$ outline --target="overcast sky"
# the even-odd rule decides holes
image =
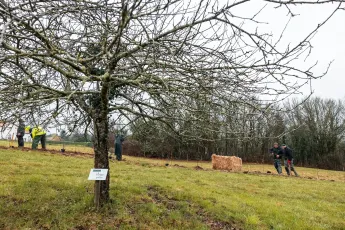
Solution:
[[[329,61],[334,60],[328,73],[325,77],[319,80],[313,80],[312,85],[316,95],[324,97],[335,98],[345,98],[345,11],[341,11],[336,14],[320,31],[315,38],[313,42],[314,46],[313,54],[312,58],[320,61],[323,65]],[[319,11],[311,11],[307,13],[313,18],[317,18],[319,14],[323,13],[321,7]],[[308,25],[304,25],[300,27],[302,28]]]
[[[327,75],[321,79],[312,81],[312,89],[315,95],[327,98],[331,98],[338,99],[345,98],[345,10],[340,10],[321,28],[312,41],[313,49],[311,55],[306,62],[301,59],[298,66],[307,68],[312,63],[319,61],[318,65],[315,69],[315,73],[318,75],[324,72],[327,68],[328,63],[333,60],[334,61]],[[331,14],[337,6],[337,4],[326,4],[318,6],[302,6],[291,7],[292,12],[299,15],[292,18],[284,36],[284,40],[285,44],[298,42]],[[289,18],[287,9],[282,7],[278,9],[274,9],[275,4],[268,4],[261,13],[258,18],[262,21],[268,22],[268,25],[260,25],[259,28],[271,32],[276,36],[279,36]],[[253,0],[238,7],[234,12],[239,15],[251,15],[267,3],[261,0]],[[310,84],[302,89],[303,95],[309,95],[310,91]]]
[[[340,99],[345,97],[345,22],[345,10],[337,12],[324,27],[323,26],[312,41],[314,48],[311,56],[311,60],[318,60],[320,64],[318,70],[322,71],[327,63],[334,60],[327,75],[321,79],[312,81],[312,85],[315,95],[330,98]],[[301,12],[302,16],[297,17],[295,18],[300,22],[294,23],[295,31],[293,32],[300,33],[309,29],[308,28],[315,26],[315,23],[324,18],[334,9],[335,5],[331,5],[327,6],[302,8]],[[308,94],[309,90],[307,86],[305,90]],[[298,20],[299,18],[303,18],[303,20]]]

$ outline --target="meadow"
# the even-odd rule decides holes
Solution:
[[[81,156],[64,156],[56,153],[10,149],[0,149],[0,169],[2,173],[0,179],[0,229],[345,229],[345,174],[342,172],[319,170],[318,174],[324,176],[326,180],[269,175],[262,173],[232,173],[211,170],[211,162],[189,162],[145,159],[125,156],[123,162],[111,161],[111,181],[111,203],[96,211],[93,206],[93,182],[86,180],[94,161],[89,155]],[[273,171],[273,167],[268,165],[250,165],[244,165],[243,171],[261,169]],[[299,173],[305,175],[314,174],[317,170],[298,167]]]

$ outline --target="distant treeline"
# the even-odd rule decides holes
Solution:
[[[272,161],[268,149],[276,142],[287,144],[293,151],[296,163],[301,166],[340,170],[344,170],[345,162],[345,103],[341,100],[324,99],[313,97],[306,101],[294,99],[287,102],[280,108],[273,108],[263,110],[261,106],[256,108],[252,105],[238,107],[237,112],[229,114],[224,111],[217,111],[207,107],[207,112],[202,109],[181,114],[182,119],[160,121],[146,120],[138,118],[131,128],[131,135],[124,144],[124,153],[130,155],[165,158],[197,160],[209,160],[212,153],[223,155],[237,155],[247,162],[268,163]]]

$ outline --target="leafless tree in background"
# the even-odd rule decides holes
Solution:
[[[294,148],[295,155],[303,166],[312,166],[322,168],[337,170],[344,170],[345,158],[344,138],[345,136],[345,104],[344,100],[325,99],[317,97],[314,97],[299,106],[295,106],[300,104],[300,100],[293,99],[286,102],[285,107],[289,109],[294,108],[292,113],[287,113],[286,120],[289,129],[293,129],[301,126],[303,127],[286,136],[289,142]]]
[[[221,2],[216,0],[195,1],[189,0],[111,0],[50,0],[0,0],[1,39],[0,58],[0,94],[1,120],[7,120],[22,117],[42,125],[63,120],[69,123],[70,128],[82,126],[88,128],[91,124],[94,134],[95,168],[109,168],[107,143],[110,116],[123,116],[129,121],[138,116],[154,120],[158,120],[172,126],[171,118],[192,121],[204,119],[208,122],[209,116],[202,115],[211,107],[225,110],[229,114],[235,114],[239,112],[234,105],[250,105],[255,113],[262,113],[282,97],[296,93],[305,82],[321,76],[313,74],[312,66],[297,68],[295,64],[298,58],[305,58],[311,48],[310,41],[316,32],[329,18],[321,19],[317,28],[311,28],[309,34],[294,46],[282,46],[278,35],[276,40],[269,34],[260,31],[260,23],[257,18],[261,11],[250,17],[239,15],[236,10],[243,5],[251,7],[251,0]],[[331,16],[340,8],[343,0],[329,1],[289,1],[267,0],[262,3],[285,8],[293,18],[293,7],[302,4],[320,4],[337,3]],[[109,200],[109,175],[107,181],[101,183],[101,204]],[[184,116],[196,112],[200,112],[199,116]],[[304,79],[303,83],[297,84],[295,79]],[[265,101],[253,99],[263,97]]]

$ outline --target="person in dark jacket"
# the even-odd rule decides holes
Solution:
[[[274,161],[274,166],[276,169],[279,175],[283,174],[282,173],[281,161],[283,153],[282,148],[280,148],[278,143],[274,143],[273,147],[270,149],[270,153],[272,154]]]
[[[115,142],[115,155],[117,160],[120,161],[122,160],[122,143],[124,140],[124,139],[123,135],[118,134],[116,137]]]
[[[21,148],[24,147],[24,141],[25,129],[25,125],[23,120],[21,119],[19,119],[19,124],[17,130],[17,134],[18,146],[19,147]]]
[[[293,160],[292,150],[284,144],[283,143],[282,148],[284,155],[284,164],[287,175],[291,176],[290,175],[292,170],[294,172],[295,176],[298,176],[298,174],[295,169],[294,167]]]

